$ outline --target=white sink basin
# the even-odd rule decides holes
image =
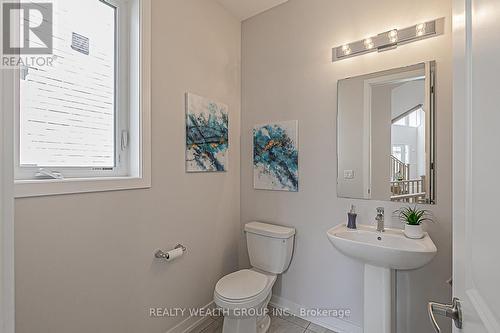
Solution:
[[[327,231],[327,234],[330,241],[338,250],[347,256],[357,259],[367,264],[375,266],[399,270],[407,270],[419,268],[430,262],[437,252],[437,248],[427,233],[422,239],[410,239],[405,236],[402,230],[398,229],[386,228],[384,232],[378,232],[374,226],[362,225],[358,225],[358,229],[354,230],[348,229],[343,223]]]

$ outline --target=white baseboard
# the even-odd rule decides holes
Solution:
[[[316,317],[301,317],[299,314],[301,309],[308,308],[295,303],[278,296],[273,295],[271,299],[270,304],[276,308],[283,309],[292,314],[296,316],[328,329],[341,333],[363,333],[363,329],[355,324],[338,318],[330,317],[326,318],[324,317],[320,318]]]
[[[190,316],[172,328],[165,333],[187,333],[199,326],[207,322],[207,326],[214,321],[210,316],[203,316],[205,317],[197,316]],[[203,307],[203,309],[215,308],[215,304],[213,301]]]

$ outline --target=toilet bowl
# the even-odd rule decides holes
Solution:
[[[267,306],[270,300],[272,293],[272,288],[276,280],[276,275],[257,271],[254,269],[245,269],[230,274],[224,277],[217,283],[214,294],[214,300],[217,306],[221,309],[224,316],[223,332],[261,333],[266,332],[270,324],[270,319],[267,310]]]
[[[245,227],[250,261],[253,267],[249,269],[243,269],[225,276],[217,282],[214,293],[214,301],[224,316],[223,333],[266,333],[271,323],[267,308],[272,295],[272,288],[278,275],[286,270],[290,263],[293,250],[294,229],[290,228],[256,222],[250,222]]]

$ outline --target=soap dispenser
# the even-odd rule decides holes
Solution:
[[[349,212],[348,213],[348,219],[347,228],[350,229],[356,229],[356,221],[357,215],[355,212],[355,206],[351,204],[351,208]]]

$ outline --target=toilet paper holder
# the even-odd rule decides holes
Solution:
[[[166,260],[170,259],[169,253],[164,251],[160,249],[156,251],[154,257],[160,259],[166,259]],[[186,247],[181,244],[179,244],[175,246],[174,249],[182,249],[182,250],[184,254],[187,250]]]

